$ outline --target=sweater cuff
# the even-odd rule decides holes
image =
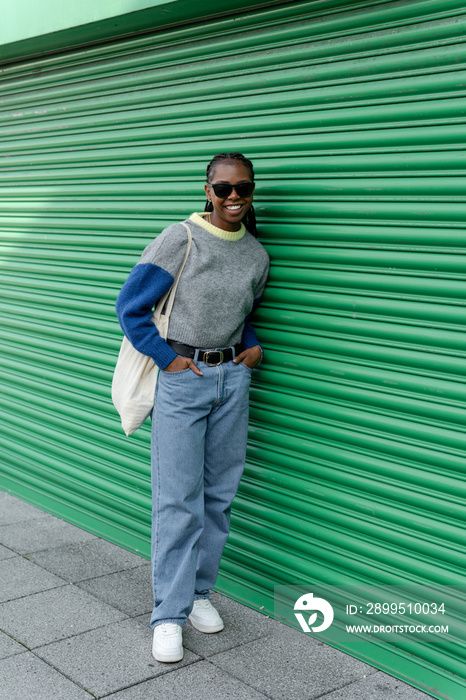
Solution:
[[[165,342],[163,342],[157,352],[152,358],[156,364],[160,368],[158,369],[164,370],[172,361],[178,357],[177,353]]]

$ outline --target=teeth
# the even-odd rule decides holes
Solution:
[[[233,206],[228,206],[226,207],[227,209],[232,211],[237,210],[241,208],[241,205],[231,205]]]

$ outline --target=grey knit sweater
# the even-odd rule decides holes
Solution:
[[[169,324],[169,339],[200,348],[221,348],[243,342],[243,347],[251,347],[258,342],[248,317],[260,300],[268,276],[269,258],[264,248],[242,225],[238,232],[228,232],[209,224],[201,214],[193,214],[186,222],[192,231],[192,247],[180,279]],[[168,227],[145,249],[139,262],[132,271],[117,300],[117,313],[123,330],[136,349],[152,358],[162,368],[166,367],[177,355],[163,340],[151,320],[152,310],[159,298],[169,289],[185,255],[187,243],[187,231],[179,222]]]

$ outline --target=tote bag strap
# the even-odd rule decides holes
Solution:
[[[183,223],[187,231],[187,235],[188,241],[186,250],[184,258],[182,263],[175,277],[174,282],[172,286],[166,296],[164,297],[162,307],[162,309],[164,305],[168,298],[168,300],[164,316],[168,319],[171,313],[179,280],[190,252],[192,240],[192,236],[190,228],[187,224]]]

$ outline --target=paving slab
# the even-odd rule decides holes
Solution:
[[[66,584],[64,580],[48,572],[31,562],[21,556],[14,557],[3,561],[1,565],[0,588],[0,603],[18,598],[49,589],[55,588]]]
[[[16,552],[2,545],[0,545],[0,561],[17,556]]]
[[[204,660],[164,675],[154,680],[150,680],[138,685],[108,696],[106,700],[159,700],[267,700],[266,696],[239,680],[213,666],[209,662]]]
[[[0,491],[0,525],[12,524],[31,519],[36,519],[40,517],[52,517],[42,511],[34,506],[23,501],[3,491]]]
[[[146,613],[150,613],[153,607],[153,602],[151,580],[151,565],[146,562],[143,566],[76,583],[78,587],[132,617]]]
[[[169,672],[196,661],[200,658],[189,650],[185,651],[183,660],[175,664],[160,663],[154,660],[151,654],[152,632],[133,620],[125,620],[58,642],[36,649],[35,653],[76,683],[82,686],[98,697],[109,694],[156,676]]]
[[[275,625],[280,624],[260,613],[218,593],[214,592],[211,596],[211,601],[218,610],[225,624],[225,629],[215,634],[204,634],[194,629],[188,621],[183,632],[183,642],[185,647],[206,658],[210,656],[256,639],[272,634]]]
[[[121,620],[127,617],[124,613],[111,607],[72,585],[68,584],[61,587],[0,604],[0,617],[2,629],[20,642],[31,648],[68,637],[107,624]]]
[[[25,554],[58,546],[95,539],[94,535],[55,517],[43,513],[41,517],[0,527],[0,543],[20,554]]]
[[[95,538],[88,541],[72,544],[68,544],[50,549],[32,553],[28,555],[31,560],[45,569],[71,583],[75,583],[131,568],[137,567],[147,562],[144,558],[100,538]]]
[[[215,592],[211,598],[225,620],[226,629],[218,634],[204,635],[187,624],[183,633],[185,656],[180,664],[160,664],[151,655],[152,632],[149,622],[152,605],[150,567],[146,560],[16,499],[0,492],[0,542],[0,592],[9,599],[0,604],[0,700],[78,700],[104,696],[113,700],[142,700],[148,698],[171,700],[312,700],[428,700],[430,696],[366,664]]]
[[[217,592],[212,592],[210,599],[220,613],[225,623],[225,629],[218,633],[212,634],[204,634],[193,628],[188,620],[183,630],[183,646],[204,658],[235,647],[256,639],[268,636],[273,633],[274,625],[282,624]],[[146,627],[150,626],[150,611],[145,614],[132,618],[136,621]]]
[[[384,673],[379,671],[339,690],[323,696],[321,700],[431,700],[432,696],[426,694]]]
[[[298,631],[283,625],[276,625],[271,636],[238,646],[231,650],[208,658],[211,662],[274,700],[312,700],[376,672],[374,668],[325,644],[320,643]]]
[[[61,700],[91,700],[92,696],[49,666],[38,659],[33,653],[27,653],[0,661],[0,700]]]
[[[25,647],[13,639],[8,635],[3,632],[0,632],[0,659],[6,658],[15,655],[29,651]],[[1,688],[1,682],[0,685]]]

